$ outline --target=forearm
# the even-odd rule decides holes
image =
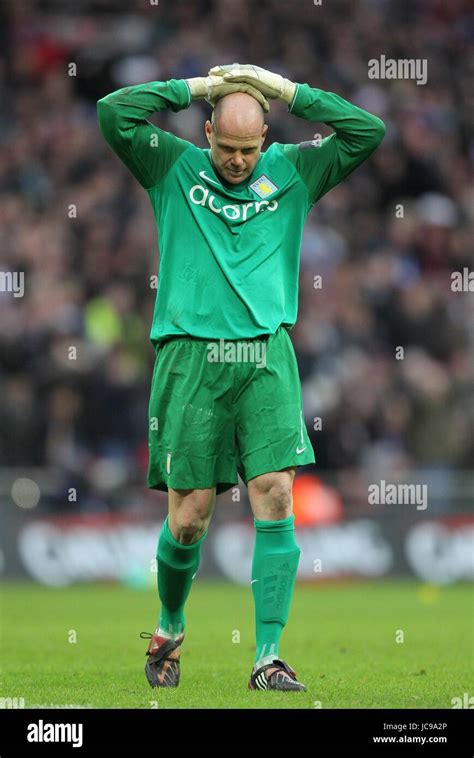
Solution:
[[[100,129],[105,139],[115,148],[117,140],[126,138],[127,132],[145,121],[152,113],[169,109],[175,112],[188,107],[190,103],[190,93],[185,81],[172,79],[165,82],[157,81],[124,88],[114,91],[97,102],[97,110]]]
[[[322,122],[334,129],[339,144],[348,155],[352,155],[374,150],[381,141],[385,133],[385,126],[383,121],[376,116],[350,103],[336,94],[313,88],[306,84],[298,84],[293,100],[289,106],[289,112],[299,117],[312,121]]]
[[[99,100],[97,104],[97,111],[100,131],[113,150],[129,169],[144,188],[149,189],[160,181],[182,152],[189,147],[189,143],[162,129],[147,120],[147,116],[155,112],[171,109],[175,112],[188,107],[190,100],[190,93],[185,81],[172,79],[166,82],[157,81],[120,89]]]

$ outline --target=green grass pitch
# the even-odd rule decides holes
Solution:
[[[253,661],[254,641],[253,603],[250,588],[200,579],[194,584],[186,609],[186,638],[183,646],[181,684],[177,690],[151,690],[144,675],[146,641],[139,638],[140,631],[153,631],[159,604],[154,588],[138,590],[115,585],[74,586],[70,588],[51,589],[29,584],[5,584],[2,589],[1,658],[2,662],[0,698],[24,698],[24,707],[79,706],[109,708],[452,708],[451,699],[472,692],[472,590],[466,585],[438,588],[411,581],[391,581],[321,585],[297,584],[289,622],[283,634],[280,655],[291,664],[307,687],[307,693],[288,693],[247,691],[247,682]]]

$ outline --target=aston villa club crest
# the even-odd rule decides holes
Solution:
[[[260,198],[265,199],[273,194],[278,188],[266,175],[262,175],[249,186]]]

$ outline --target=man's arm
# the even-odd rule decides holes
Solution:
[[[323,122],[332,127],[336,133],[321,141],[320,146],[314,146],[309,142],[302,145],[284,145],[283,148],[286,155],[295,165],[307,187],[312,203],[316,201],[342,180],[367,158],[381,142],[385,133],[385,125],[381,119],[351,104],[338,95],[313,88],[306,84],[297,84],[277,74],[250,64],[232,64],[213,67],[209,73],[222,76],[226,82],[245,82],[260,90],[267,98],[279,99],[288,104],[288,111],[306,120]]]
[[[377,148],[385,135],[385,124],[381,119],[350,103],[338,95],[311,87],[307,84],[298,84],[293,100],[290,104],[288,110],[295,115],[308,120],[322,122],[333,128],[335,133],[318,142],[313,146],[311,142],[300,145],[284,145],[283,149],[285,154],[295,165],[308,189],[312,204],[345,178],[356,168]]]
[[[148,190],[160,181],[184,150],[190,147],[190,143],[152,124],[146,117],[157,111],[163,111],[169,108],[175,112],[188,107],[191,100],[191,92],[185,81],[172,79],[166,82],[157,81],[120,89],[97,101],[97,111],[99,124],[102,135],[144,188]]]
[[[269,109],[268,102],[259,90],[248,84],[226,82],[219,75],[176,80],[172,79],[165,82],[157,81],[120,89],[108,95],[97,102],[97,110],[100,129],[105,139],[146,190],[150,189],[160,181],[179,157],[192,144],[154,125],[145,118],[155,112],[170,109],[176,112],[188,107],[192,99],[206,99],[213,108],[218,99],[234,92],[246,92],[255,98],[267,113]]]

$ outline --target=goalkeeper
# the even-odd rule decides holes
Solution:
[[[303,228],[307,214],[318,200],[359,166],[381,142],[386,128],[381,120],[336,95],[292,81],[255,66],[234,64],[212,68],[207,77],[153,82],[121,89],[97,101],[101,134],[149,194],[159,233],[160,267],[151,338],[156,354],[150,399],[148,487],[168,491],[169,512],[160,533],[157,547],[158,585],[161,609],[156,631],[149,636],[145,671],[151,687],[175,687],[179,684],[181,647],[185,628],[184,606],[199,565],[201,547],[208,529],[217,494],[237,485],[239,473],[247,487],[256,531],[251,580],[255,608],[256,654],[248,685],[249,689],[297,691],[306,689],[292,668],[279,655],[279,641],[288,616],[301,551],[295,541],[292,508],[292,485],[297,467],[315,461],[303,418],[301,388],[294,351],[288,333],[297,319],[299,256]],[[321,141],[312,140],[298,144],[273,144],[262,153],[268,127],[263,122],[269,99],[282,99],[293,116],[330,125],[334,133]],[[186,109],[194,98],[205,98],[214,109],[204,128],[209,148],[204,150],[152,124],[146,117],[157,111]]]

